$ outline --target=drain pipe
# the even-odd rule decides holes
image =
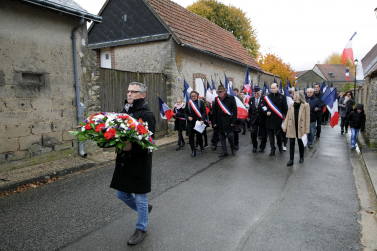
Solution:
[[[84,104],[81,103],[80,100],[79,80],[78,73],[77,52],[76,43],[76,30],[84,24],[84,17],[81,17],[81,19],[79,23],[73,28],[72,33],[71,39],[72,39],[73,54],[74,68],[75,85],[76,91],[76,96],[77,112],[77,116],[78,122],[82,121],[82,114],[85,108]],[[79,155],[85,158],[87,155],[84,151],[84,149],[83,142],[79,142]]]

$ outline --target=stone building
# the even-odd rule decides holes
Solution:
[[[317,64],[313,67],[313,71],[321,77],[328,83],[333,83],[334,87],[338,86],[336,89],[340,91],[342,89],[343,85],[349,82],[353,83],[355,81],[355,77],[354,77],[352,72],[349,73],[349,75],[350,81],[347,80],[346,75],[346,71],[347,67],[345,65],[337,64]]]
[[[8,169],[18,165],[39,163],[70,154],[77,154],[78,148],[77,139],[67,132],[77,126],[78,115],[76,97],[72,34],[76,34],[75,44],[77,48],[78,73],[81,101],[86,107],[86,112],[98,111],[99,107],[98,83],[98,67],[95,53],[88,48],[86,21],[100,22],[101,18],[87,12],[72,0],[1,0],[0,5],[0,53],[1,57],[0,66],[0,171]],[[73,33],[75,26],[77,31]]]
[[[274,78],[280,81],[279,77],[263,71],[254,59],[231,33],[219,27],[206,19],[187,10],[172,1],[166,0],[107,0],[99,13],[103,17],[103,22],[99,24],[95,23],[88,29],[89,47],[97,52],[98,61],[101,67],[127,71],[165,73],[167,78],[167,105],[172,106],[177,98],[181,98],[184,78],[192,88],[200,92],[203,88],[202,79],[210,81],[212,77],[217,87],[220,82],[224,83],[224,72],[234,87],[243,87],[247,65],[254,84],[263,82],[272,83]]]
[[[363,87],[363,100],[364,108],[366,115],[366,119],[365,138],[370,147],[377,148],[377,43],[365,56],[361,61],[362,62],[363,70],[364,77],[365,79]]]
[[[297,78],[296,90],[297,89],[302,88],[300,89],[306,88],[309,84],[309,88],[310,87],[314,86],[315,83],[320,83],[321,85],[323,81],[327,81],[325,79],[312,70],[307,70],[303,71],[298,71],[296,76]]]

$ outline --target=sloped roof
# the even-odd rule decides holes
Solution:
[[[377,70],[377,43],[365,56],[361,61],[362,63],[362,65],[364,77],[365,78],[371,73],[372,73]]]
[[[254,59],[232,34],[232,33],[218,26],[206,19],[169,0],[144,0],[146,4],[149,4],[152,8],[172,32],[174,37],[179,44],[216,55],[231,60],[241,63],[255,69],[261,70],[261,68]]]
[[[299,71],[295,72],[297,73],[296,77],[299,78],[303,75],[307,73],[309,70],[304,70],[306,71]]]
[[[320,70],[325,77],[328,82],[348,82],[347,78],[346,77],[346,71],[347,67],[345,65],[337,64],[316,64],[313,69],[317,66],[319,70]],[[350,82],[353,82],[355,79],[352,72],[349,73]],[[335,77],[332,77],[328,74],[331,72],[334,76]]]
[[[22,1],[41,6],[50,9],[60,12],[80,17],[83,17],[88,20],[96,22],[101,22],[102,18],[100,16],[94,15],[88,12],[73,0],[22,0]]]

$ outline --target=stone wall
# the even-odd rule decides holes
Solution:
[[[377,148],[377,74],[373,74],[366,78],[364,85],[364,93],[363,98],[364,108],[366,116],[365,139],[371,148]]]
[[[313,71],[311,70],[306,73],[298,78],[297,81],[296,88],[307,88],[307,84],[309,83],[309,87],[311,88],[313,83],[313,87],[315,83],[323,84],[321,83],[325,80],[322,78]]]
[[[0,44],[0,52],[1,56],[0,67],[0,138],[2,142],[0,146],[0,171],[25,164],[39,163],[77,152],[77,140],[67,132],[77,126],[77,114],[72,49],[71,30],[80,22],[79,18],[59,13],[19,1],[5,0],[0,2],[0,23],[2,24]],[[87,48],[87,38],[86,23],[77,32],[77,46],[79,65],[81,100],[92,112],[98,108],[98,99],[96,95],[99,91],[95,81],[98,76],[96,69],[96,54]]]

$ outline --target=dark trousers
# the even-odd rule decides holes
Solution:
[[[268,133],[269,137],[271,150],[276,150],[275,143],[275,137],[276,135],[277,144],[280,151],[280,148],[282,148],[282,136],[283,132],[281,128],[279,129],[268,129]]]
[[[286,138],[286,133],[283,132],[283,136],[282,137],[283,141],[283,145],[286,147],[288,140],[287,136]]]
[[[203,138],[204,136],[204,144],[207,145],[208,145],[208,139],[206,129],[208,127],[205,127],[203,133],[201,134]],[[198,140],[196,140],[196,146],[199,145],[198,142]]]
[[[256,124],[254,124],[251,128],[251,138],[254,150],[258,148],[258,143],[257,139],[258,135],[258,131],[260,132],[262,136],[262,140],[260,145],[260,149],[265,149],[267,140],[267,132],[266,128],[260,126]]]
[[[182,130],[178,130],[178,146],[182,145],[180,144],[183,143],[184,143],[183,134],[182,135]]]
[[[217,147],[218,142],[220,139],[218,131],[216,127],[214,127],[213,130],[212,138],[212,142],[214,147]]]
[[[344,132],[344,129],[346,121],[346,117],[341,117],[341,125],[340,123],[341,128],[341,132]]]
[[[295,142],[296,138],[291,138],[289,139],[290,141],[290,160],[294,160],[295,144]],[[304,148],[303,141],[301,139],[297,138],[298,143],[299,147],[299,150],[300,158],[303,158],[304,156]]]
[[[239,132],[233,132],[234,136],[234,145],[237,146],[239,145]]]
[[[194,138],[196,134],[196,139],[199,146],[202,147],[203,147],[203,143],[202,134],[193,129],[192,130],[192,131],[190,135],[189,139],[191,150],[195,150],[195,142]]]
[[[316,132],[316,137],[319,138],[320,138],[321,128],[322,120],[322,116],[317,116],[316,119],[317,123]]]
[[[345,131],[348,131],[349,123],[346,119],[348,117],[349,113],[347,113],[345,119],[344,125],[345,127]]]
[[[230,133],[219,133],[220,137],[221,144],[223,151],[223,153],[227,153],[226,138],[227,138],[229,143],[232,150],[235,150],[234,145],[234,133],[232,132],[228,132]]]
[[[246,120],[242,120],[241,123],[242,129],[242,133],[244,133],[245,135],[246,131]]]

